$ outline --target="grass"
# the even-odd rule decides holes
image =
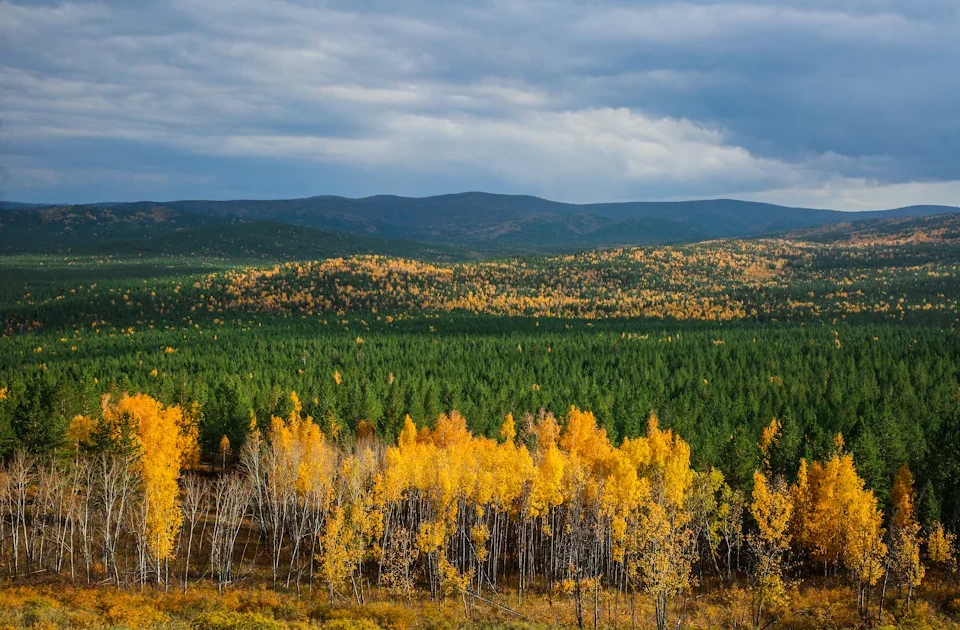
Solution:
[[[376,595],[363,605],[327,601],[324,589],[312,592],[274,591],[247,585],[220,592],[206,584],[193,585],[185,592],[178,588],[145,587],[131,592],[108,587],[66,585],[53,580],[29,586],[8,585],[0,589],[0,629],[13,628],[107,630],[144,630],[166,628],[200,630],[526,630],[544,630],[576,627],[574,600],[561,596],[527,595],[519,605],[515,591],[488,596],[508,604],[501,608],[473,599],[466,612],[457,598],[442,602],[431,601],[428,593],[419,593],[411,600],[378,599]],[[770,611],[771,627],[795,630],[855,628],[865,626],[856,611],[853,590],[839,584],[840,578],[826,581],[815,579],[795,584],[783,609]],[[670,622],[692,630],[749,627],[750,592],[744,585],[714,587],[675,598],[671,605]],[[909,611],[892,591],[882,620],[875,620],[875,628],[926,630],[959,628],[957,589],[954,583],[933,582],[923,588]],[[630,597],[602,590],[597,598],[596,617],[598,628],[652,628],[652,607],[649,598],[640,593],[632,603]],[[594,599],[592,595],[585,602],[585,627],[594,627]]]

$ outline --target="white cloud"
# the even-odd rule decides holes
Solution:
[[[507,119],[476,116],[451,117],[401,114],[386,118],[359,137],[284,135],[232,135],[219,140],[188,140],[192,150],[234,156],[266,156],[398,168],[430,173],[468,170],[487,175],[545,194],[562,194],[565,198],[587,200],[600,189],[605,198],[623,195],[640,184],[684,183],[693,181],[738,182],[754,185],[795,181],[799,176],[796,168],[775,160],[752,156],[750,152],[729,142],[721,130],[695,124],[689,120],[650,117],[627,109],[601,108],[558,112],[532,112]]]
[[[916,205],[931,205],[960,206],[960,180],[915,182],[885,184],[872,180],[846,178],[833,180],[815,187],[788,188],[735,194],[737,198],[792,206],[856,211],[869,210],[879,210]]]

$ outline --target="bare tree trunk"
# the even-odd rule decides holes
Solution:
[[[191,554],[196,526],[200,517],[209,511],[209,497],[208,484],[194,475],[185,476],[182,482],[182,505],[184,514],[188,522],[187,532],[188,530],[183,576],[183,589],[185,593],[188,589]]]

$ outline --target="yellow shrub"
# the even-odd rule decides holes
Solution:
[[[136,630],[149,627],[170,621],[168,616],[148,606],[142,606],[130,607],[122,605],[112,605],[103,611],[103,619],[110,625],[122,626]]]
[[[23,625],[29,627],[41,629],[46,628],[57,628],[56,622],[58,603],[46,597],[36,597],[28,601],[24,604],[21,616]]]
[[[436,606],[428,606],[418,610],[417,623],[417,627],[421,630],[452,630],[461,626],[456,619],[458,616],[462,616],[462,609],[453,608],[457,613],[452,613],[450,609],[438,610]]]
[[[102,619],[107,625],[122,626],[133,630],[137,630],[168,622],[169,616],[148,604],[143,597],[138,597],[132,594],[103,589],[100,593],[100,600],[98,606]]]
[[[236,592],[236,604],[232,608],[239,612],[265,613],[279,620],[290,621],[306,619],[306,614],[302,603],[292,598],[284,596],[274,591],[261,588],[262,589],[240,591]]]
[[[58,589],[57,596],[61,603],[71,608],[76,609],[93,610],[98,608],[100,599],[97,589],[93,588],[73,587],[65,587]]]
[[[897,628],[904,630],[937,630],[949,628],[956,628],[957,624],[951,624],[937,613],[930,604],[929,602],[921,600],[914,600],[910,608],[897,618]]]
[[[67,628],[81,630],[99,630],[103,628],[103,624],[98,614],[92,611],[86,610],[72,610],[64,612],[62,626]]]
[[[368,603],[360,607],[355,607],[334,609],[327,606],[318,607],[311,611],[310,617],[321,622],[342,621],[363,621],[368,620],[384,630],[407,630],[413,626],[418,618],[418,609],[402,605],[382,602],[380,603]]]
[[[2,588],[0,591],[0,609],[5,610],[22,607],[25,603],[30,594],[25,594],[24,590],[20,588]]]
[[[175,617],[185,617],[190,618],[201,612],[224,608],[227,595],[218,593],[216,589],[200,587],[193,587],[185,593],[180,591],[166,593],[161,597],[156,598],[153,603],[156,609]]]
[[[192,630],[286,630],[286,624],[256,613],[239,613],[219,611],[214,611],[202,614],[194,619],[191,625]]]
[[[321,626],[321,630],[381,630],[379,626],[370,619],[360,618],[355,618],[351,619],[345,618],[337,618],[324,622]]]

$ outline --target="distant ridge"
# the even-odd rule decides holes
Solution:
[[[204,200],[116,203],[50,208],[38,211],[94,218],[74,220],[99,238],[145,238],[167,231],[234,223],[271,222],[390,239],[455,244],[486,252],[552,252],[602,247],[696,241],[727,237],[741,237],[790,232],[857,220],[926,216],[960,212],[960,208],[947,206],[913,206],[888,210],[853,213],[829,210],[788,207],[765,203],[723,199],[669,202],[634,202],[575,204],[552,201],[532,196],[470,192],[419,198],[380,195],[356,199],[334,196],[318,196],[299,199],[210,201]],[[18,209],[0,214],[0,228],[7,232],[13,223],[26,228],[37,209]],[[54,229],[53,223],[33,225],[33,229]]]
[[[53,204],[28,203],[11,201],[0,201],[0,210],[17,210],[37,208],[48,207]]]

